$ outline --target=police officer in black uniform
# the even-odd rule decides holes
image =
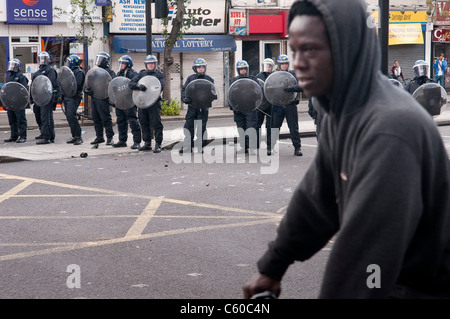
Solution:
[[[298,113],[297,106],[299,102],[296,98],[291,104],[284,106],[273,106],[272,119],[272,128],[276,128],[280,129],[282,125],[284,118],[286,119],[290,133],[291,140],[293,144],[294,148],[294,156],[302,156],[301,147],[301,143],[299,131],[298,120]],[[294,71],[292,70],[288,70],[289,66],[289,59],[287,55],[283,54],[277,58],[277,63],[281,72],[289,72],[295,76]],[[302,90],[296,85],[295,87],[285,88],[285,91],[290,92],[301,92]],[[273,144],[275,145],[276,141]]]
[[[257,129],[257,120],[258,122],[257,113],[258,112],[256,109],[252,111],[246,112],[237,111],[233,110],[234,116],[234,120],[237,126],[238,130],[239,137],[240,147],[237,151],[238,154],[249,153],[255,153],[255,150],[251,149],[252,144],[249,140],[249,135],[244,133],[249,129],[254,129],[256,135]],[[243,78],[248,78],[253,80],[259,85],[257,78],[249,74],[249,66],[246,60],[241,60],[236,63],[236,67],[238,75],[232,79],[230,85],[236,81]],[[231,105],[229,109],[232,109]],[[256,146],[256,141],[255,142],[255,148]]]
[[[271,138],[272,116],[272,106],[268,101],[268,107],[263,111],[257,111],[257,139],[258,137],[257,145],[258,149],[260,145],[261,130],[262,124],[266,121],[265,125],[266,131],[267,154],[270,155],[272,154]],[[262,71],[256,75],[256,78],[260,79],[265,82],[267,78],[273,71],[275,64],[273,60],[269,58],[263,59],[262,67]]]
[[[128,131],[128,122],[133,136],[133,144],[130,149],[139,149],[141,141],[141,129],[138,121],[137,112],[137,108],[134,104],[130,109],[122,110],[116,107],[116,116],[119,134],[119,141],[111,146],[116,147],[127,147]],[[118,61],[119,65],[119,71],[116,76],[123,76],[129,78],[130,80],[139,74],[133,69],[133,62],[130,56],[126,55],[120,57]]]
[[[50,66],[50,55],[45,51],[41,51],[38,55],[39,70],[34,73],[32,77],[32,81],[41,74],[48,77],[51,82],[53,89],[53,93],[50,102],[45,105],[38,105],[36,102],[34,108],[36,116],[40,118],[40,134],[36,143],[40,145],[45,144],[54,143],[55,138],[55,134],[53,112],[56,108],[56,105],[62,101],[62,96],[60,86],[57,77],[57,72],[54,68]],[[33,97],[30,93],[30,97],[33,102]]]
[[[434,83],[434,81],[429,78],[428,75],[429,65],[426,61],[422,60],[417,60],[413,66],[414,78],[406,85],[405,90],[412,94],[416,91],[415,90],[424,84],[429,83]]]
[[[92,97],[92,118],[94,122],[94,127],[96,136],[95,140],[90,143],[93,144],[97,144],[105,142],[103,128],[107,138],[106,145],[113,145],[113,137],[114,135],[113,126],[110,109],[110,103],[109,98],[102,99],[98,99],[93,96],[93,90],[89,87],[85,87],[84,92]],[[105,52],[101,52],[97,54],[96,59],[95,65],[106,70],[110,75],[112,79],[116,77],[115,73],[110,67],[110,63],[111,59],[109,54]]]
[[[27,136],[27,125],[26,112],[25,108],[20,110],[13,110],[7,109],[7,113],[9,125],[11,129],[11,134],[9,139],[5,139],[4,142],[11,142],[22,143],[26,142]],[[6,83],[11,82],[17,82],[21,84],[29,91],[28,83],[28,79],[22,74],[21,69],[21,61],[18,59],[12,59],[8,64]]]
[[[75,77],[77,88],[75,95],[72,97],[63,96],[63,101],[65,106],[65,110],[66,116],[71,132],[72,138],[67,141],[68,144],[81,145],[83,141],[81,136],[82,132],[77,116],[77,111],[79,106],[82,99],[82,95],[83,87],[85,79],[85,75],[84,71],[80,67],[82,60],[78,55],[73,54],[66,58],[65,65],[71,69]]]
[[[188,108],[187,113],[185,119],[184,129],[189,132],[189,136],[185,135],[184,145],[187,149],[182,148],[179,152],[181,153],[191,151],[192,151],[194,143],[195,132],[194,131],[195,120],[202,120],[201,133],[201,137],[199,133],[196,137],[202,139],[202,143],[201,147],[203,148],[207,139],[206,133],[207,135],[206,127],[208,119],[209,112],[209,108],[195,108],[190,105],[192,102],[191,98],[186,97],[186,88],[188,84],[197,79],[204,79],[209,81],[214,84],[214,80],[210,76],[206,74],[206,70],[207,64],[205,59],[201,58],[198,58],[194,61],[192,69],[193,69],[194,73],[187,78],[185,83],[181,91],[181,99],[183,103],[188,104]],[[217,100],[217,95],[215,97]]]
[[[159,97],[156,102],[149,107],[144,109],[140,108],[138,110],[138,116],[141,127],[144,144],[139,150],[146,151],[151,150],[152,129],[154,130],[155,138],[155,146],[154,153],[161,153],[161,146],[163,138],[163,125],[161,121],[161,100]],[[145,76],[150,75],[155,77],[161,82],[161,92],[164,88],[165,82],[165,76],[157,67],[157,58],[153,55],[147,55],[144,62],[146,68],[142,70],[129,82],[129,88],[133,90],[138,90],[145,91],[147,88],[142,84],[138,84],[139,80]]]

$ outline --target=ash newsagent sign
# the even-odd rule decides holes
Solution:
[[[186,7],[184,23],[190,25],[189,29],[185,32],[188,34],[204,34],[225,33],[226,26],[225,17],[225,5],[226,1],[220,0],[192,0]],[[110,25],[110,33],[146,33],[146,25],[145,0],[113,0],[115,15]],[[160,19],[154,19],[155,8],[155,4],[151,2],[152,10],[152,34],[161,34],[164,30]],[[176,7],[169,6],[169,13],[168,17],[169,23],[169,29],[176,15]],[[188,18],[190,14],[194,17],[192,21]]]
[[[6,0],[7,21],[5,22],[8,24],[32,24],[51,25],[53,22],[53,10],[52,12],[53,5],[52,0]]]

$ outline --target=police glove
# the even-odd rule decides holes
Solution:
[[[145,85],[141,84],[138,86],[139,90],[143,91],[147,91],[145,90],[147,89]]]
[[[217,100],[218,96],[217,98],[217,95],[214,95],[213,98],[213,100]]]
[[[284,91],[289,93],[294,92],[294,87],[291,86],[289,87],[284,88]]]
[[[114,103],[109,99],[107,100],[110,106],[115,107],[116,107],[115,103]]]
[[[88,87],[85,87],[83,90],[83,92],[91,96],[93,95],[93,91],[92,88]]]
[[[182,99],[183,103],[187,104],[191,104],[192,103],[192,99],[188,97],[186,97]]]

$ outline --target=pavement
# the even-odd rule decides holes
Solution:
[[[6,111],[0,111],[0,163],[16,161],[34,161],[80,157],[83,152],[91,156],[127,153],[140,151],[130,149],[132,138],[130,130],[128,137],[128,147],[115,148],[111,146],[107,146],[103,143],[98,145],[98,149],[89,143],[95,139],[95,134],[92,120],[81,118],[80,123],[83,133],[84,144],[78,145],[67,144],[66,140],[71,138],[69,127],[64,113],[58,108],[54,113],[56,136],[55,143],[44,145],[36,145],[34,137],[40,134],[32,110],[27,109],[28,133],[27,142],[22,144],[16,143],[6,143],[2,141],[10,137],[10,131]],[[209,140],[217,139],[232,140],[236,141],[238,134],[236,126],[233,120],[233,113],[228,107],[212,107],[209,112],[209,117],[207,129]],[[187,109],[182,109],[179,116],[162,116],[162,121],[164,126],[162,150],[169,150],[184,139],[183,128]],[[307,101],[303,101],[298,104],[300,137],[315,136],[315,126],[312,119],[307,112],[308,108]],[[434,119],[437,125],[450,125],[450,120],[450,108]],[[280,139],[289,138],[289,131],[285,120],[280,130]],[[114,125],[114,142],[118,141],[117,125]],[[115,124],[115,113],[114,110],[111,115]]]

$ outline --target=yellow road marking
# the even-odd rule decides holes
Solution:
[[[157,210],[160,206],[163,200],[159,199],[152,199],[142,213],[136,220],[134,223],[130,228],[125,236],[126,237],[131,237],[141,235],[147,225],[155,214]]]

